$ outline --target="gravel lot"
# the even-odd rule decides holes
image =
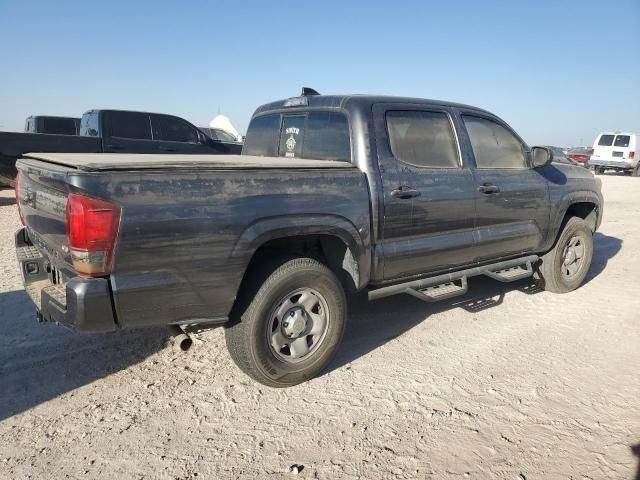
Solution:
[[[221,328],[195,334],[192,350],[185,354],[172,347],[166,328],[101,335],[78,335],[51,324],[38,325],[21,283],[13,251],[13,233],[19,224],[12,191],[0,191],[0,363],[0,478],[60,479],[65,478],[146,479],[294,478],[290,465],[304,465],[297,478],[346,479],[366,478],[634,479],[640,458],[632,450],[640,440],[640,178],[604,175],[605,221],[595,237],[595,256],[586,284],[573,293],[559,296],[540,291],[528,281],[506,286],[485,278],[472,281],[469,295],[436,305],[425,304],[405,295],[370,303],[359,298],[351,300],[348,333],[338,358],[324,375],[299,387],[276,391],[253,383],[239,372],[227,355]]]

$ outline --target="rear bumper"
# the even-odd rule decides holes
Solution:
[[[110,288],[108,280],[104,278],[94,278],[72,277],[65,285],[55,284],[52,279],[50,263],[29,240],[23,227],[15,233],[15,239],[16,251],[22,274],[25,290],[35,305],[40,319],[46,321],[54,321],[80,332],[102,332],[115,330],[117,325],[113,311]]]
[[[631,160],[623,160],[595,159],[590,159],[588,163],[589,166],[594,166],[611,168],[626,169],[630,169],[636,166],[637,161]]]

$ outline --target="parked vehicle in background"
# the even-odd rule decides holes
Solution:
[[[553,155],[553,162],[579,166],[580,164],[572,160],[565,152],[561,147],[549,146],[545,147],[552,151]]]
[[[217,128],[205,127],[198,127],[201,132],[202,132],[214,140],[217,140],[225,142],[231,142],[235,143],[242,144],[242,142],[238,142],[236,137],[230,133],[222,129]]]
[[[29,116],[25,122],[25,133],[57,134],[58,135],[78,135],[81,118],[53,116]]]
[[[170,324],[226,324],[227,346],[236,364],[255,380],[274,387],[292,386],[315,376],[329,364],[340,344],[346,324],[346,291],[367,290],[371,300],[406,292],[428,303],[466,293],[468,277],[482,274],[507,283],[537,274],[547,290],[561,294],[576,289],[586,277],[593,251],[592,236],[603,218],[600,184],[587,170],[552,161],[553,153],[545,147],[529,147],[500,117],[471,106],[422,99],[375,96],[328,96],[312,95],[277,101],[258,108],[250,122],[242,155],[183,156],[35,153],[19,160],[16,196],[24,227],[16,233],[16,246],[26,290],[36,305],[41,319],[56,321],[79,331],[90,332]]]
[[[567,154],[570,159],[586,167],[588,162],[590,159],[593,152],[593,148],[587,147],[576,147],[569,149]]]
[[[124,153],[137,153],[160,154],[176,153],[187,154],[229,154],[240,153],[242,145],[237,142],[229,142],[211,139],[186,120],[171,115],[143,112],[112,110],[90,110],[83,115],[80,124],[79,135],[53,134],[0,132],[0,182],[6,185],[11,184],[16,175],[15,162],[18,157],[29,152],[47,152]]]
[[[601,174],[608,170],[620,171],[631,174],[634,176],[640,176],[640,147],[639,134],[622,132],[602,132],[596,139],[593,146],[593,153],[588,163],[588,165],[594,168],[596,174]]]

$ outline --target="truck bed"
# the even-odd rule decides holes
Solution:
[[[22,156],[23,158],[39,160],[84,171],[140,170],[191,167],[218,169],[266,169],[299,168],[323,169],[330,168],[355,168],[351,163],[342,161],[295,159],[279,157],[266,157],[239,155],[184,155],[180,154],[168,155],[140,154],[72,153],[29,153]]]
[[[49,296],[42,308],[44,316],[82,331],[120,327],[127,328],[175,323],[225,322],[248,264],[257,249],[270,240],[329,230],[350,245],[356,261],[369,266],[370,201],[365,175],[349,162],[302,160],[231,155],[171,155],[32,153],[18,160],[20,204],[25,220],[26,232],[18,236],[17,245],[30,252],[34,246],[41,257],[38,272],[51,271],[59,282],[36,287]],[[111,274],[103,278],[80,278],[73,269],[67,246],[65,207],[69,191],[117,204],[122,210]],[[113,302],[113,321],[94,321],[87,302]],[[66,300],[57,301],[55,295],[60,290],[66,293]],[[45,280],[36,274],[34,282]]]

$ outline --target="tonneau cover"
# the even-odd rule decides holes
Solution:
[[[122,170],[154,169],[165,168],[193,168],[248,169],[303,168],[354,168],[351,163],[343,161],[296,159],[277,157],[266,157],[239,155],[198,155],[176,154],[169,155],[155,154],[121,154],[99,153],[28,153],[23,155],[23,158],[35,159],[70,167],[85,171]]]

